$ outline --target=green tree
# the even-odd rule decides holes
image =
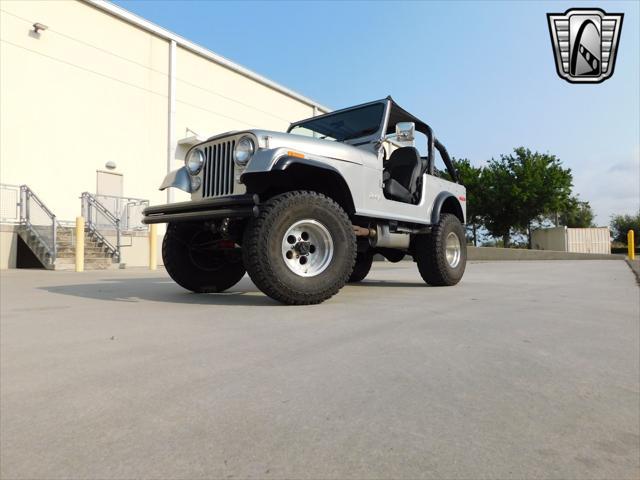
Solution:
[[[483,185],[481,180],[482,168],[473,166],[467,158],[457,159],[453,158],[452,161],[458,173],[461,183],[466,187],[466,216],[467,224],[471,229],[471,233],[474,245],[477,246],[477,234],[478,228],[483,224]]]
[[[513,183],[513,177],[507,164],[502,159],[498,160],[492,159],[483,170],[481,178],[484,189],[483,213],[484,225],[491,236],[497,239],[502,239],[502,246],[508,247],[512,228],[518,222],[517,210],[513,205],[515,198]]]
[[[576,197],[572,197],[568,200],[567,205],[563,211],[558,214],[558,222],[554,222],[571,228],[585,228],[594,227],[594,214],[588,201],[581,201]]]
[[[508,247],[512,231],[517,230],[527,231],[529,248],[531,244],[531,227],[533,222],[551,213],[565,210],[571,196],[572,178],[570,169],[563,168],[560,160],[555,155],[533,152],[523,147],[515,148],[513,154],[503,155],[498,160],[492,159],[482,173],[485,194],[483,202],[485,226],[492,236],[502,238],[504,246]]]
[[[640,209],[636,215],[615,215],[612,217],[610,226],[615,240],[624,244],[627,245],[627,234],[629,230],[634,230],[635,247],[640,246]]]

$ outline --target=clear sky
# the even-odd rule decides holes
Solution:
[[[640,206],[640,2],[537,2],[511,1],[407,2],[275,2],[141,1],[119,0],[115,3],[190,40],[334,109],[391,95],[403,106],[432,125],[438,137],[455,157],[467,157],[477,165],[521,145],[557,155],[574,173],[574,190],[595,209],[598,224],[607,225],[612,213],[634,213]],[[625,13],[614,76],[600,85],[574,85],[560,79],[556,74],[545,13],[561,12],[574,7],[600,7],[609,13]]]

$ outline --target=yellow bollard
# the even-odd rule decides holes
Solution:
[[[634,260],[635,258],[635,245],[634,230],[629,230],[627,235],[628,245],[628,256],[630,260]]]
[[[151,224],[149,230],[149,270],[157,270],[157,224]]]
[[[75,272],[84,272],[84,234],[85,222],[83,216],[76,217],[76,226],[75,233],[76,237],[75,242]]]

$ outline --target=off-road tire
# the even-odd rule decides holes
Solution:
[[[250,220],[245,229],[243,244],[243,257],[245,266],[251,279],[262,292],[281,303],[292,305],[304,305],[321,303],[336,294],[344,285],[352,272],[356,255],[356,240],[351,221],[343,209],[333,200],[319,193],[308,191],[291,191],[271,198],[260,207],[259,217]],[[310,219],[321,223],[330,233],[333,244],[333,255],[327,267],[320,273],[311,277],[303,277],[290,270],[283,258],[282,247],[283,237],[291,225],[303,219]]]
[[[180,286],[195,293],[215,293],[224,291],[238,283],[246,272],[239,252],[220,253],[216,258],[214,263],[205,267],[194,260],[194,256],[190,250],[190,242],[198,235],[210,235],[214,239],[213,234],[207,234],[199,224],[180,223],[174,224],[169,222],[162,246],[162,255],[165,268],[170,277]]]
[[[348,280],[348,283],[356,283],[362,281],[368,274],[372,266],[373,260],[373,253],[369,251],[364,252],[358,252],[353,270]]]
[[[431,234],[417,235],[414,240],[415,257],[420,274],[426,283],[433,286],[451,286],[457,284],[464,274],[467,257],[465,230],[459,219],[451,214],[442,214],[439,221],[432,229]],[[456,234],[460,242],[460,258],[456,267],[452,269],[446,258],[446,238],[452,231]]]

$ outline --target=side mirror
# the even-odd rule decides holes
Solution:
[[[397,141],[402,142],[413,142],[415,138],[415,123],[411,122],[400,122],[396,124],[396,135]]]

